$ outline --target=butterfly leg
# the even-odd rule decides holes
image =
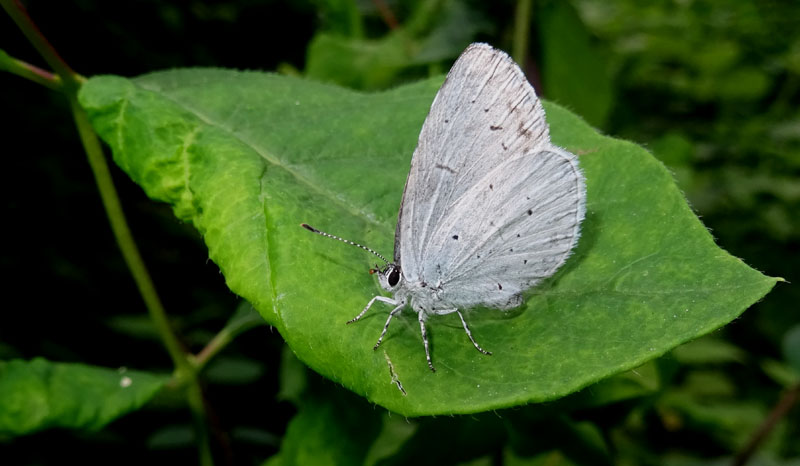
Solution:
[[[426,328],[424,324],[425,318],[426,316],[424,312],[418,312],[419,318],[420,327],[428,365],[430,369],[434,372],[436,372],[431,359],[429,348],[429,343]]]
[[[402,310],[406,303],[402,303],[396,307],[390,312],[382,332],[378,340],[372,350],[376,350],[380,345],[388,329],[390,322],[394,316],[394,315],[398,313]]]
[[[371,307],[376,300],[387,303],[393,305],[397,305],[398,302],[390,298],[378,295],[372,298],[361,312],[354,318],[346,323],[349,324],[360,320]]]
[[[468,326],[465,319],[460,311],[456,310],[456,312],[460,318],[463,325],[465,331],[467,335],[477,350],[486,355],[491,355],[492,353],[481,348],[478,344],[474,339]]]

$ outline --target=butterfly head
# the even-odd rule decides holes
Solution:
[[[369,270],[370,274],[378,274],[379,283],[384,290],[391,291],[396,290],[402,279],[401,269],[399,265],[392,263],[390,263],[381,268],[376,264],[375,268]]]

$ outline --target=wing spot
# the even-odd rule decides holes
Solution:
[[[500,283],[497,284],[499,289],[500,290],[504,289],[503,288],[501,284]]]
[[[444,119],[444,123],[449,123],[449,119]]]
[[[490,130],[495,131],[500,130],[503,128],[500,126],[491,125],[489,126]]]
[[[458,235],[454,235],[453,234],[452,239],[457,240],[459,239],[459,236]]]
[[[489,186],[491,191],[492,189],[493,191],[493,184],[491,184]]]
[[[505,143],[501,142],[501,147],[502,145],[503,150],[507,150],[508,148]]]
[[[529,216],[532,215],[532,211],[533,210],[529,209],[528,208],[527,213]]]
[[[519,238],[520,236],[520,234],[518,234],[515,236]]]
[[[488,113],[490,109],[489,108],[485,108],[484,111],[484,112]]]
[[[445,170],[452,174],[453,174],[457,173],[451,168],[445,165],[440,164],[436,164],[435,167],[441,169]]]
[[[529,139],[531,136],[529,128],[525,127],[524,123],[520,122],[518,129],[518,131],[519,135]]]
[[[526,258],[524,261],[523,259],[523,264],[527,264],[528,260]]]

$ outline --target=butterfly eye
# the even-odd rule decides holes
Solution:
[[[398,267],[393,267],[388,277],[388,282],[391,287],[393,287],[397,285],[400,279],[400,268]]]

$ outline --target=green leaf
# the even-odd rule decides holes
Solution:
[[[739,348],[723,340],[711,337],[705,337],[694,341],[675,349],[673,355],[678,362],[689,365],[711,364],[730,363],[730,362],[743,363],[746,361],[746,353]]]
[[[93,430],[98,430],[121,415],[139,409],[162,387],[169,377],[125,369],[116,370],[71,363],[55,363],[39,358],[30,361],[18,360],[0,362],[0,436],[18,436],[53,427]]]
[[[330,32],[340,35],[352,37],[363,37],[363,22],[355,0],[312,0],[322,24],[321,27]]]
[[[432,79],[380,93],[365,94],[295,78],[260,73],[204,69],[188,69],[156,73],[131,80],[109,76],[89,79],[79,97],[99,135],[112,147],[114,159],[152,198],[171,204],[178,218],[192,223],[204,237],[211,258],[219,265],[231,290],[250,301],[269,323],[275,325],[299,359],[320,373],[387,408],[408,416],[474,412],[558,398],[613,374],[633,368],[734,319],[771,289],[777,279],[765,277],[719,248],[686,203],[664,166],[638,145],[599,135],[577,116],[554,104],[545,104],[553,141],[578,154],[587,179],[587,213],[577,251],[555,276],[530,291],[526,307],[508,313],[480,309],[467,313],[474,336],[493,356],[478,354],[467,339],[456,315],[433,317],[429,322],[437,373],[427,369],[416,317],[410,310],[399,314],[379,351],[372,350],[389,310],[379,306],[354,325],[344,325],[381,289],[368,271],[375,259],[361,250],[310,233],[299,226],[302,221],[391,254],[396,217],[411,156],[421,125],[442,78]],[[396,379],[403,384],[406,396],[397,388]]]
[[[594,126],[603,127],[611,110],[614,99],[613,85],[606,64],[592,43],[589,33],[569,1],[548,2],[539,12],[537,17],[540,34],[542,63],[542,81],[545,97],[573,109]]]
[[[446,0],[433,2],[419,2],[408,20],[385,36],[377,39],[367,39],[357,36],[345,36],[331,32],[316,33],[308,47],[305,75],[313,79],[338,84],[356,89],[369,90],[384,89],[402,79],[404,73],[422,66],[437,64],[443,60],[455,58],[481,32],[492,26],[477,12],[464,2],[455,0]]]
[[[298,413],[289,423],[280,452],[281,463],[286,466],[295,465],[324,465],[363,464],[370,446],[378,435],[381,425],[381,413],[360,400],[354,399],[353,395],[342,390],[332,389],[324,396],[313,395],[306,397]]]
[[[622,401],[652,395],[659,389],[661,383],[655,362],[652,361],[634,369],[603,380],[579,392],[564,398],[554,404],[557,411],[566,412],[593,407],[603,406]]]

